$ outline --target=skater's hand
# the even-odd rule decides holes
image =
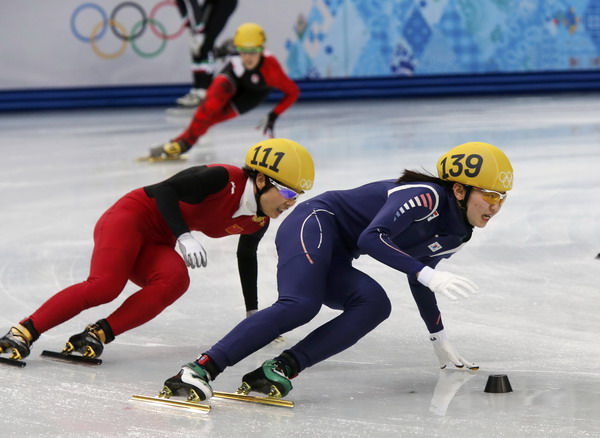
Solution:
[[[473,370],[479,368],[474,363],[470,362],[460,355],[450,343],[444,330],[438,331],[440,332],[430,334],[429,338],[432,343],[435,353],[438,358],[440,364],[440,368],[442,369],[446,368],[447,364],[450,363],[454,364],[457,368],[461,368],[465,367]]]
[[[274,138],[274,124],[278,117],[278,115],[271,110],[256,127],[256,129],[262,129],[264,135],[268,135],[270,138]]]
[[[179,248],[187,266],[191,268],[207,267],[207,253],[201,244],[192,236],[190,232],[181,234],[177,240]]]
[[[456,300],[460,297],[465,299],[478,292],[478,288],[475,283],[468,279],[448,272],[436,270],[426,266],[422,271],[420,271],[417,278],[419,282],[434,292],[445,296],[451,300]]]

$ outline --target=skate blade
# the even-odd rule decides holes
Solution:
[[[21,368],[26,366],[26,362],[22,360],[13,359],[0,357],[0,364],[3,364],[16,367],[20,367]]]
[[[160,162],[184,161],[188,159],[188,157],[186,156],[168,157],[157,157],[143,156],[137,158],[136,161],[141,162],[157,163]]]
[[[214,391],[213,397],[232,400],[247,402],[251,403],[262,404],[281,407],[292,408],[294,407],[294,402],[289,400],[285,400],[280,398],[270,397],[266,397],[252,396],[243,394],[235,393],[224,392]]]
[[[46,350],[41,352],[41,356],[47,359],[53,360],[61,362],[71,363],[84,365],[95,366],[102,364],[102,360],[97,358],[88,357],[84,356],[69,354],[62,352],[57,352]]]
[[[131,400],[151,403],[164,406],[168,406],[181,408],[185,408],[191,410],[206,412],[210,412],[212,406],[204,404],[201,404],[197,402],[193,402],[176,400],[172,400],[167,398],[159,397],[154,397],[139,395],[132,395]]]

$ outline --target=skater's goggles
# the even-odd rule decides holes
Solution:
[[[477,187],[472,187],[482,193],[483,198],[488,204],[493,205],[499,204],[502,205],[507,197],[507,193],[503,193],[496,191],[481,188]]]
[[[264,50],[262,46],[248,47],[236,46],[236,51],[239,53],[260,53]]]
[[[270,183],[279,191],[277,192],[287,200],[296,200],[296,198],[302,193],[299,193],[289,188],[282,185],[271,178],[269,178]]]

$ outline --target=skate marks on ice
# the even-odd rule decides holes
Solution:
[[[136,159],[136,161],[141,162],[155,163],[168,162],[184,162],[189,158],[186,156],[166,157],[162,156],[162,157],[141,156]]]

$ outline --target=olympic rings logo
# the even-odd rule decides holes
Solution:
[[[299,182],[299,184],[300,188],[304,191],[309,190],[311,189],[313,185],[313,181],[308,179],[302,178]]]
[[[186,25],[184,21],[176,32],[168,34],[164,25],[155,18],[160,9],[167,6],[177,7],[173,0],[164,0],[155,5],[147,16],[146,12],[138,3],[130,1],[122,2],[113,9],[109,17],[104,9],[96,3],[85,3],[79,6],[73,11],[70,21],[70,27],[73,34],[78,40],[90,44],[95,54],[104,59],[114,59],[123,55],[129,43],[136,54],[144,58],[152,58],[158,56],[165,48],[168,40],[176,39],[185,31]],[[100,21],[93,26],[88,36],[82,35],[79,31],[76,24],[81,12],[87,9],[95,10],[100,16]],[[155,51],[143,51],[136,41],[145,33],[147,28],[162,42]],[[127,7],[134,9],[142,18],[132,26],[130,32],[117,18],[117,14]],[[108,28],[121,43],[115,51],[109,53],[100,49],[97,43],[107,34]]]
[[[508,189],[512,188],[513,182],[513,176],[512,172],[503,172],[505,171],[501,172],[500,173],[498,177],[499,180],[502,184],[504,188]]]

